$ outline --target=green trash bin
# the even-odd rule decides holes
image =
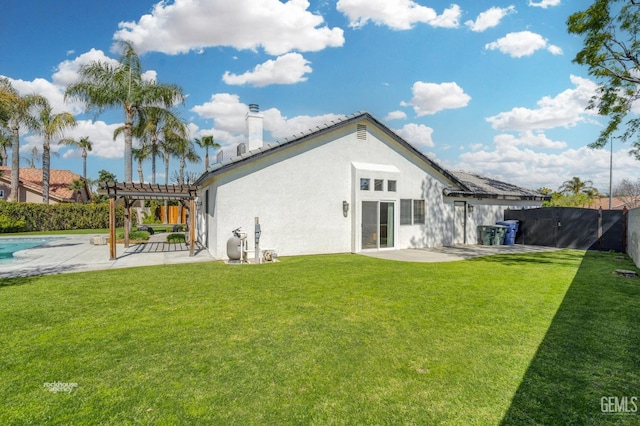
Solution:
[[[479,241],[481,245],[491,245],[495,237],[495,227],[488,225],[480,225],[478,227],[479,237]]]
[[[491,245],[502,245],[504,242],[505,236],[508,228],[509,227],[500,225],[496,225],[491,228],[494,228],[493,236]]]

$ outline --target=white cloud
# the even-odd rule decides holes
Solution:
[[[406,141],[408,142],[420,150],[424,150],[426,148],[435,146],[432,139],[433,129],[421,124],[408,123],[400,129],[396,129],[395,132]]]
[[[295,136],[296,137],[316,131],[328,125],[332,125],[332,122],[338,122],[339,119],[344,118],[344,115],[334,114],[325,114],[317,116],[310,116],[304,115],[288,118],[282,115],[279,110],[272,108],[264,112],[264,129],[270,131],[272,136],[276,139],[281,140],[285,138],[291,139]]]
[[[64,88],[55,85],[47,80],[41,78],[37,78],[32,81],[18,80],[12,79],[7,77],[13,86],[21,96],[32,94],[36,94],[46,97],[54,113],[68,112],[75,113],[82,111],[82,106],[79,104],[66,104],[64,101]]]
[[[465,25],[475,32],[482,32],[490,28],[497,26],[504,17],[511,13],[515,13],[515,6],[512,5],[505,8],[493,7],[479,14],[475,21],[470,20],[465,22]]]
[[[494,129],[503,131],[508,130],[522,131],[574,126],[579,122],[584,121],[587,116],[598,115],[595,111],[586,109],[591,98],[596,95],[597,85],[591,80],[571,75],[570,80],[576,87],[572,89],[568,89],[553,97],[546,96],[539,100],[537,109],[530,109],[522,107],[517,107],[508,112],[504,112],[486,119]]]
[[[528,5],[534,7],[540,7],[546,9],[546,8],[555,6],[560,5],[561,1],[562,0],[541,0],[537,2],[533,1],[534,0],[529,0]]]
[[[213,130],[214,137],[224,144],[231,145],[246,141],[246,124],[245,117],[248,110],[248,105],[240,102],[239,95],[223,93],[213,95],[210,101],[191,109],[201,117],[214,120]],[[309,133],[337,121],[344,116],[336,114],[327,114],[316,116],[309,116],[303,115],[287,119],[276,107],[261,111],[264,117],[263,125],[266,132],[270,132],[271,136],[277,140],[282,140]],[[200,133],[205,133],[209,131],[203,129]]]
[[[463,89],[454,82],[447,82],[439,84],[435,83],[428,83],[417,81],[412,88],[413,98],[408,102],[402,102],[401,106],[412,106],[418,116],[430,115],[446,109],[452,109],[464,107],[469,103],[471,97],[465,93]]]
[[[330,28],[325,25],[323,17],[307,10],[310,3],[306,0],[291,0],[284,3],[278,0],[262,0],[258,3],[253,0],[176,0],[170,3],[162,1],[156,4],[150,14],[143,15],[137,22],[123,22],[119,24],[120,29],[114,35],[114,39],[131,41],[141,53],[148,51],[157,51],[169,54],[177,54],[217,46],[229,46],[239,49],[256,49],[262,46],[268,54],[279,55],[295,50],[302,51],[319,51],[329,47],[338,47],[344,44],[343,30],[339,28]]]
[[[571,149],[553,154],[537,152],[529,148],[507,145],[496,145],[494,152],[484,149],[479,151],[462,153],[459,157],[459,162],[451,164],[447,163],[444,167],[469,171],[533,189],[541,187],[548,187],[555,190],[565,181],[574,176],[578,176],[584,180],[590,180],[594,182],[594,186],[602,192],[608,191],[609,171],[609,150],[595,150],[584,147],[577,149]],[[627,149],[621,149],[613,154],[614,183],[624,178],[636,179],[638,166],[637,160],[630,156]]]
[[[56,71],[52,76],[52,80],[55,85],[66,89],[66,87],[78,81],[79,77],[79,71],[82,66],[94,62],[100,62],[109,64],[113,66],[118,66],[118,61],[106,56],[103,51],[94,49],[92,48],[91,50],[82,54],[71,60],[65,60],[59,64]]]
[[[398,110],[389,113],[385,118],[387,121],[399,119],[405,119],[407,118],[407,114],[405,112]]]
[[[262,64],[257,65],[253,71],[243,73],[239,75],[225,72],[223,76],[223,81],[230,85],[241,85],[248,84],[257,87],[263,87],[272,84],[293,84],[307,80],[306,74],[312,71],[308,61],[299,53],[289,53],[279,57],[275,60],[269,60]]]
[[[359,29],[371,21],[379,25],[384,25],[396,30],[404,30],[411,29],[416,23],[424,23],[434,27],[455,28],[459,26],[459,20],[461,13],[459,5],[453,4],[440,15],[433,9],[419,4],[411,0],[339,0],[335,8],[349,18],[351,27]]]
[[[100,158],[111,159],[123,158],[124,148],[124,141],[122,136],[115,141],[113,139],[113,134],[116,129],[124,124],[120,123],[108,124],[103,121],[78,120],[75,128],[65,130],[64,137],[78,140],[83,137],[88,137],[92,144],[92,151],[88,152],[88,155]],[[54,140],[51,145],[52,152],[63,152],[62,157],[64,159],[81,158],[81,151],[59,144]],[[32,134],[24,137],[24,142],[21,146],[21,152],[30,152],[34,146],[42,147],[43,141],[42,136]]]
[[[540,35],[529,31],[509,33],[504,37],[485,45],[485,49],[490,50],[497,50],[514,58],[519,58],[525,56],[529,56],[541,49],[546,49],[554,55],[562,54],[562,50],[557,46],[548,44],[547,40]]]
[[[494,137],[494,143],[497,147],[508,146],[530,146],[538,148],[559,149],[567,148],[567,143],[563,141],[554,141],[548,138],[543,132],[539,131],[535,132],[528,130],[519,134],[519,137],[509,134],[501,134]]]

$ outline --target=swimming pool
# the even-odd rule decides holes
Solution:
[[[36,247],[45,244],[59,238],[44,238],[39,237],[35,238],[0,238],[0,262],[4,262],[12,260],[14,258],[13,254],[18,251]]]

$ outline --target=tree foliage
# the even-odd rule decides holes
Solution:
[[[626,117],[640,97],[640,0],[596,0],[588,8],[570,16],[567,22],[569,33],[584,37],[584,46],[576,55],[574,62],[588,67],[590,76],[594,76],[599,85],[598,94],[591,99],[589,107],[597,110],[600,115],[609,117],[609,122],[591,147],[600,148],[607,144],[614,133],[622,129],[620,137],[623,141],[630,141],[634,144],[631,151],[640,161],[640,118],[632,118],[624,123]]]
[[[123,109],[125,114],[124,131],[125,149],[124,153],[125,169],[125,182],[132,182],[132,128],[136,117],[145,107],[158,106],[169,108],[184,101],[184,95],[182,90],[178,85],[159,84],[152,80],[145,79],[139,57],[132,44],[122,41],[123,52],[118,64],[114,66],[110,64],[101,62],[93,62],[80,68],[80,80],[67,88],[65,95],[65,99],[71,98],[84,102],[87,109],[100,113],[109,108],[117,107]]]

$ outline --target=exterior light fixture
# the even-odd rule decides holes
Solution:
[[[474,205],[470,205],[469,203],[468,207],[468,211],[469,213],[473,213],[474,209]]]
[[[343,202],[343,213],[344,217],[347,217],[348,215],[349,208],[349,204],[346,200],[344,201]]]

